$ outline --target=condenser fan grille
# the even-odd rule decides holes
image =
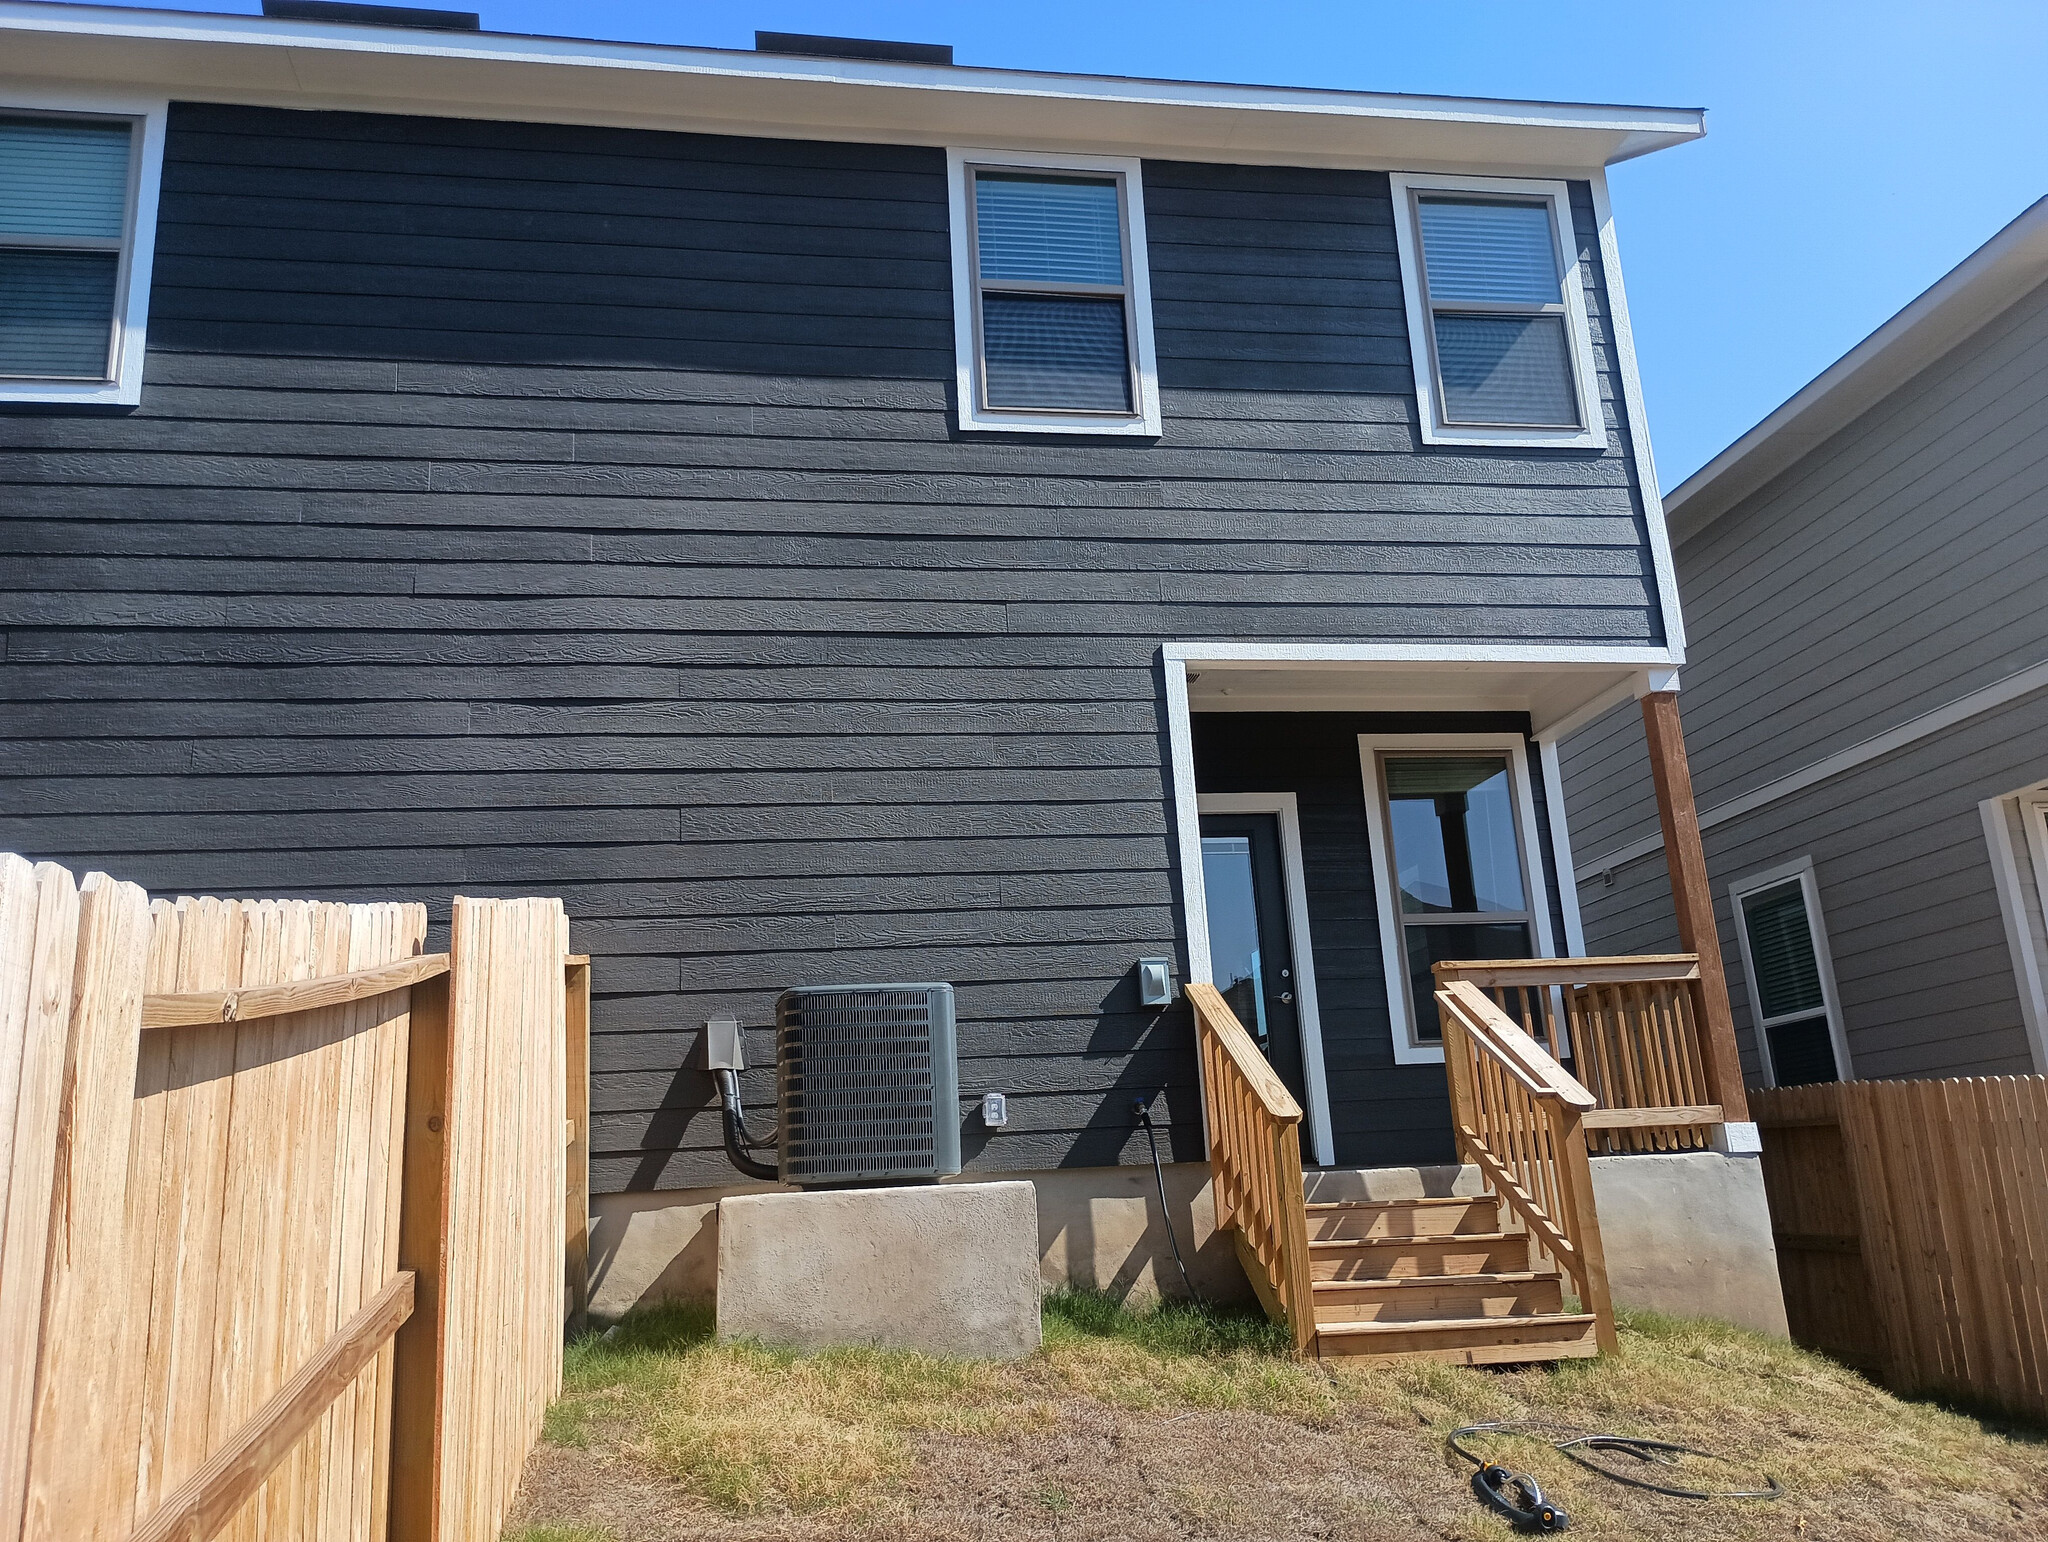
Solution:
[[[778,1003],[778,1094],[783,1178],[795,1183],[931,1176],[958,1171],[957,1074],[954,1063],[952,996],[950,985],[810,988],[786,992]]]

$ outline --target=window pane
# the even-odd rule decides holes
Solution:
[[[1203,837],[1204,878],[1213,981],[1241,1023],[1263,1043],[1270,1033],[1266,1021],[1250,837]]]
[[[1533,957],[1528,926],[1524,923],[1492,924],[1409,924],[1405,929],[1411,996],[1415,1010],[1417,1037],[1432,1044],[1441,1040],[1441,1025],[1434,999],[1435,984],[1430,965],[1438,962]]]
[[[1494,301],[1535,304],[1560,304],[1561,292],[1548,205],[1433,199],[1420,200],[1419,217],[1431,300]]]
[[[1778,1086],[1791,1086],[1836,1081],[1839,1076],[1826,1018],[1822,1015],[1775,1025],[1767,1030],[1774,1073]]]
[[[990,407],[1044,408],[1128,412],[1131,406],[1123,301],[1119,298],[1088,299],[1031,295],[985,295],[982,303],[986,393]]]
[[[1820,1009],[1825,1002],[1801,882],[1795,879],[1744,898],[1743,907],[1752,962],[1757,978],[1760,1016],[1765,1019]]]
[[[1113,181],[987,172],[975,174],[976,222],[981,277],[986,281],[1007,279],[1112,284],[1125,282],[1117,188]]]
[[[118,255],[112,252],[0,250],[0,375],[103,379],[108,368]]]
[[[0,233],[120,238],[124,230],[131,130],[128,124],[0,117]]]
[[[1526,903],[1506,758],[1500,755],[1392,756],[1383,761],[1402,911],[1411,914],[1523,911]]]
[[[1447,416],[1453,422],[1508,425],[1577,426],[1580,420],[1563,318],[1555,315],[1525,317],[1437,314],[1434,327]]]

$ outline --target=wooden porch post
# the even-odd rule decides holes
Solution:
[[[1682,950],[1698,954],[1703,1012],[1701,1052],[1707,1079],[1727,1121],[1748,1121],[1749,1114],[1733,1027],[1721,948],[1675,691],[1662,691],[1642,696],[1642,710]]]

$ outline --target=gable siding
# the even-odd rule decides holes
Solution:
[[[963,1097],[1012,1092],[1010,1132],[967,1131],[970,1166],[1021,1169],[1135,1157],[1127,1091],[1166,1084],[1175,1156],[1201,1152],[1186,1019],[1137,1009],[1131,961],[1176,946],[1158,643],[1173,638],[1659,641],[1638,493],[1626,453],[1420,452],[1384,175],[1148,163],[1145,178],[1164,416],[1160,443],[961,438],[950,429],[951,321],[943,155],[940,150],[175,104],[167,144],[144,405],[130,416],[0,415],[7,761],[0,844],[177,891],[330,897],[560,893],[595,964],[594,1171],[599,1191],[725,1181],[714,1099],[684,1057],[707,1015],[765,1024],[777,988],[820,978],[949,978],[960,986]],[[1573,189],[1610,414],[1616,397],[1589,198]]]
[[[1702,812],[2048,658],[2048,541],[2048,286],[2027,297],[1677,550],[1690,642],[1681,700],[1697,798]],[[1814,850],[1834,853],[1819,871],[1858,1075],[2000,1074],[2031,1067],[1976,802],[2048,777],[2048,691],[2038,693],[1705,835],[1715,884]],[[1632,705],[1607,715],[1564,747],[1574,853],[1585,864],[1658,828],[1639,718]],[[1635,897],[1662,882],[1661,852],[1580,891],[1590,947],[1625,949],[1655,929]],[[1734,982],[1740,979],[1730,916],[1722,916]]]

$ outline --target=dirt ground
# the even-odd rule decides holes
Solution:
[[[680,1335],[651,1350],[585,1358],[528,1469],[506,1542],[871,1542],[1176,1541],[1183,1539],[1478,1542],[1512,1534],[1472,1496],[1471,1467],[1445,1450],[1444,1434],[1465,1422],[1516,1417],[1679,1440],[1727,1453],[1729,1466],[1692,1465],[1664,1481],[1703,1487],[1745,1486],[1768,1474],[1787,1490],[1779,1501],[1685,1501],[1623,1487],[1581,1470],[1534,1437],[1489,1446],[1514,1469],[1531,1471],[1591,1542],[1896,1542],[1900,1537],[2048,1542],[2048,1434],[1895,1399],[1849,1372],[1788,1345],[1707,1325],[1643,1319],[1625,1331],[1622,1353],[1593,1362],[1501,1372],[1428,1366],[1330,1372],[1249,1349],[1195,1352],[1122,1319],[1099,1331],[1049,1321],[1046,1352],[1004,1368],[854,1352],[797,1358]]]

